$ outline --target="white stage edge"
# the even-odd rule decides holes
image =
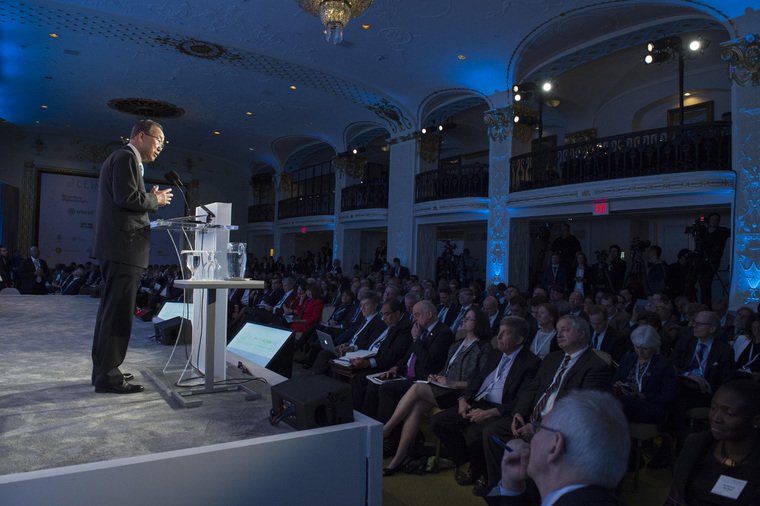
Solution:
[[[11,475],[0,476],[0,504],[7,506],[38,504],[72,505],[83,506],[107,503],[111,506],[162,505],[171,504],[194,505],[266,505],[271,504],[294,505],[382,505],[382,424],[354,411],[355,421],[351,423],[190,449]]]

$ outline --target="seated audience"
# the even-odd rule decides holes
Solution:
[[[423,416],[432,407],[447,408],[456,404],[460,391],[466,387],[468,379],[480,371],[490,347],[491,331],[488,317],[484,311],[472,307],[463,318],[462,330],[465,335],[463,339],[454,342],[449,349],[445,368],[436,374],[429,375],[427,379],[430,383],[414,383],[406,392],[400,400],[393,414],[383,427],[383,437],[389,439],[395,427],[403,423],[396,454],[383,472],[383,476],[390,476],[403,466],[407,459],[407,451],[420,428]]]
[[[556,341],[556,336],[557,332],[555,326],[558,319],[558,308],[553,304],[544,302],[540,304],[534,314],[537,323],[539,328],[532,340],[529,347],[530,351],[542,359],[547,356],[550,352],[558,350],[559,348]]]

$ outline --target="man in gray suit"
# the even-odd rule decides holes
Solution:
[[[152,162],[161,152],[165,141],[162,126],[151,120],[142,120],[133,127],[128,145],[117,150],[108,157],[101,168],[91,255],[100,261],[103,281],[102,294],[95,327],[92,354],[93,364],[92,383],[97,393],[109,393],[129,394],[144,391],[143,386],[128,382],[133,378],[131,374],[123,374],[119,369],[125,358],[134,318],[136,294],[143,269],[149,265],[150,225],[148,214],[170,203],[173,195],[171,189],[159,190],[157,185],[147,192],[143,182],[144,163]]]

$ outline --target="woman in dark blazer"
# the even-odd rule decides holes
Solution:
[[[632,332],[631,337],[635,353],[628,353],[622,359],[613,379],[614,391],[623,405],[626,416],[632,422],[663,424],[669,407],[674,397],[676,384],[675,369],[669,359],[659,354],[660,338],[656,330],[648,325],[641,325]]]

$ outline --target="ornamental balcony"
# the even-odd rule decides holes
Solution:
[[[389,188],[387,182],[371,182],[346,187],[342,189],[341,196],[341,212],[367,209],[388,209],[388,196]]]
[[[513,157],[510,161],[510,193],[543,188],[613,179],[699,171],[731,171],[731,122],[711,122],[696,124],[655,129],[596,139]]]
[[[477,163],[472,165],[448,167],[426,172],[416,175],[415,180],[415,203],[422,203],[436,200],[479,197],[488,197],[489,174],[487,165]]]
[[[306,195],[280,200],[278,203],[278,210],[277,214],[278,220],[310,216],[327,215],[334,216],[334,203],[335,197],[334,193],[325,193],[321,194],[316,194]]]

